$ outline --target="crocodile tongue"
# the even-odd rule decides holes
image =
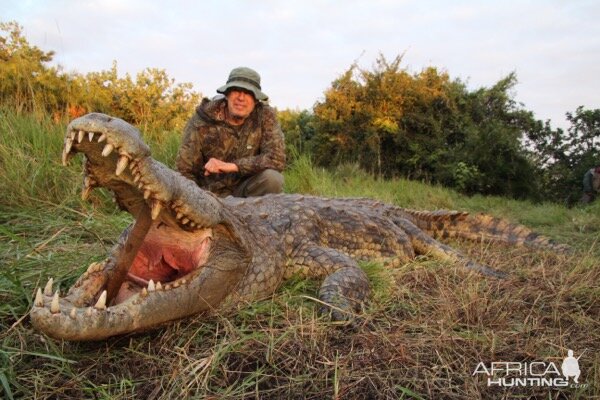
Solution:
[[[152,282],[165,284],[186,276],[204,265],[209,257],[213,233],[211,228],[190,232],[183,231],[177,226],[173,227],[159,221],[151,222],[149,229],[140,224],[139,232],[143,234],[143,228],[148,232],[141,237],[142,243],[135,239],[130,244],[136,225],[132,230],[123,248],[127,248],[129,244],[136,246],[134,258],[130,260],[133,253],[120,257],[119,262],[126,266],[125,275],[111,280],[115,284],[119,284],[117,291],[109,304],[119,304],[146,287]]]
[[[161,224],[154,224],[150,229],[129,271],[128,276],[132,280],[147,285],[150,280],[157,282],[168,282],[188,274],[205,264],[209,254],[210,244],[212,237],[212,230],[208,229],[191,233],[187,232]]]
[[[152,224],[152,220],[148,206],[144,205],[138,214],[137,219],[117,260],[115,268],[109,277],[107,284],[107,303],[110,304],[113,299],[117,296],[120,288],[123,283],[132,264],[138,253],[138,251],[144,242],[144,240]]]

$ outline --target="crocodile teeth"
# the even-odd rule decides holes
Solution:
[[[88,140],[91,142],[93,140],[94,136],[94,132],[88,132]]]
[[[53,283],[53,278],[50,278],[46,285],[44,289],[44,294],[47,296],[52,296],[53,288],[52,289]]]
[[[94,308],[99,309],[106,309],[106,306],[107,292],[105,289],[100,296],[96,304],[95,304]]]
[[[155,289],[155,284],[153,280],[151,279],[148,284],[147,290],[149,291],[147,292],[151,292],[155,291],[156,287]]]
[[[80,130],[78,133],[77,139],[78,143],[81,143],[83,140],[85,133],[83,130]]]
[[[88,176],[87,175],[84,179],[84,186],[83,190],[81,194],[81,197],[84,201],[88,199],[90,194],[93,189],[93,185],[94,181]]]
[[[63,149],[62,155],[61,159],[63,167],[68,165],[68,153]]]
[[[160,202],[159,201],[155,201],[152,205],[151,215],[152,219],[153,220],[157,219],[162,209],[162,206]]]
[[[36,294],[35,298],[34,305],[38,307],[43,307],[44,305],[43,297],[41,288],[38,288]]]
[[[145,200],[149,198],[151,194],[151,191],[150,190],[146,190],[145,189],[144,194],[143,196]]]
[[[156,288],[157,292],[159,290],[163,290],[163,287],[161,282],[160,281],[156,283]]]
[[[134,183],[138,183],[141,178],[141,174],[135,174],[134,177],[133,181]]]
[[[148,296],[148,292],[147,288],[144,287],[140,293],[141,298],[142,297],[146,297]]]
[[[98,139],[98,143],[104,142],[103,141],[107,138],[106,134],[102,133]]]
[[[69,315],[71,319],[76,319],[76,313],[77,315],[76,308],[73,307],[71,310],[70,314]]]
[[[51,303],[50,309],[51,313],[55,314],[60,313],[59,296],[59,294],[58,289],[55,293]]]
[[[187,218],[183,218],[181,221],[184,225],[188,223],[190,220]]]
[[[72,140],[70,141],[74,141],[76,136],[76,133],[74,131],[70,131],[69,134],[69,138]]]
[[[65,141],[65,144],[64,149],[66,153],[69,153],[71,151],[73,143],[73,139],[69,138]]]
[[[103,263],[96,262],[92,262],[94,263],[91,263],[87,270],[88,273],[92,273],[97,272],[102,270],[104,266]]]
[[[176,219],[180,220],[181,219],[182,219],[184,215],[182,214],[184,213],[178,212],[176,216]]]
[[[125,170],[129,162],[129,158],[127,156],[121,155],[117,163],[115,174],[118,176]]]
[[[101,154],[102,154],[102,156],[106,157],[111,154],[114,149],[114,146],[111,144],[106,144]]]

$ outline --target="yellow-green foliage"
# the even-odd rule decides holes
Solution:
[[[76,88],[72,93],[69,103],[77,105],[88,111],[102,112],[119,117],[137,126],[144,131],[182,129],[194,108],[199,102],[200,94],[193,92],[191,83],[184,83],[176,84],[174,79],[169,78],[165,70],[153,68],[148,68],[137,74],[134,80],[128,73],[123,77],[118,76],[117,64],[115,60],[110,70],[89,73],[84,76],[75,75],[72,82]]]
[[[479,193],[505,195],[517,198],[539,198],[535,168],[522,141],[535,124],[532,114],[525,111],[512,99],[511,89],[516,83],[516,75],[510,74],[492,87],[471,91],[458,79],[450,79],[448,74],[434,67],[428,67],[417,73],[412,73],[400,66],[402,57],[398,56],[390,62],[381,54],[372,70],[362,69],[354,64],[325,91],[324,99],[314,105],[314,134],[309,138],[309,146],[316,164],[332,167],[348,162],[356,162],[365,170],[387,177],[399,176],[442,184],[468,194]]]
[[[19,112],[30,112],[40,115],[49,115],[56,121],[67,121],[88,112],[104,112],[124,119],[148,131],[182,129],[190,114],[199,101],[200,95],[193,91],[191,83],[177,83],[162,69],[148,68],[136,75],[135,80],[128,74],[119,78],[116,60],[108,71],[93,72],[83,75],[75,72],[66,74],[59,68],[46,66],[54,57],[54,51],[47,52],[29,44],[22,32],[22,27],[15,22],[0,23],[0,105],[8,106]]]

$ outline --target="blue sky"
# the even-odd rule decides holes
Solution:
[[[196,1],[172,0],[0,0],[1,21],[15,20],[22,25],[29,42],[46,50],[56,50],[55,62],[68,71],[88,72],[110,69],[113,60],[117,61],[120,74],[135,74],[148,67],[165,69],[176,82],[192,82],[195,90],[211,97],[224,82],[231,68],[243,65],[252,67],[262,75],[264,91],[271,97],[271,104],[279,108],[310,108],[337,77],[356,61],[360,67],[370,69],[380,53],[390,60],[403,53],[403,65],[412,73],[433,65],[468,83],[470,88],[489,87],[514,70],[519,82],[515,89],[515,99],[542,120],[551,119],[553,127],[567,127],[564,114],[580,105],[600,109],[600,1],[519,1],[333,0],[329,1],[221,0]]]

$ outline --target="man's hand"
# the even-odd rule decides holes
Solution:
[[[205,170],[204,175],[207,176],[211,174],[230,173],[238,172],[239,170],[238,166],[233,163],[224,162],[218,159],[214,158],[210,158],[208,162],[205,164],[204,169]]]

